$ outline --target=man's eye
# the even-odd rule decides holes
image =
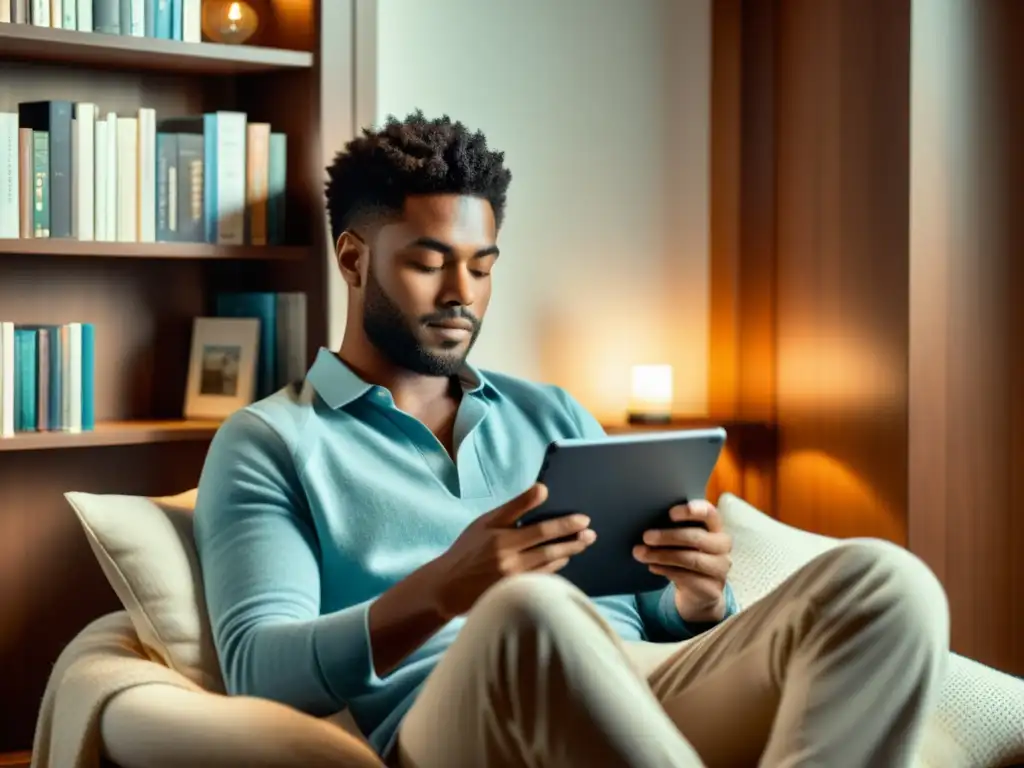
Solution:
[[[442,269],[442,267],[436,267],[428,265],[413,262],[412,265],[414,269],[422,273],[428,274],[440,272]]]
[[[471,273],[474,277],[482,279],[490,276],[490,272],[481,270],[471,270]]]

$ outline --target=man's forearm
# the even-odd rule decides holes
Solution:
[[[383,593],[369,608],[368,620],[371,650],[375,672],[382,677],[394,670],[406,657],[417,649],[446,624],[448,619],[442,616],[432,592],[433,574],[432,563],[428,563]]]

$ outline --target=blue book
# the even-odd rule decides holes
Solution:
[[[36,431],[37,423],[37,377],[38,335],[36,329],[24,328],[15,328],[15,431]]]
[[[222,293],[217,295],[215,312],[216,316],[227,318],[257,318],[260,322],[260,337],[257,359],[257,397],[261,399],[270,395],[278,388],[276,378],[276,331],[277,297],[275,293],[252,293]]]
[[[148,38],[156,38],[156,0],[145,0],[144,7],[144,35]]]
[[[178,41],[183,41],[183,4],[184,0],[170,0],[171,30],[171,39]]]
[[[267,242],[272,245],[279,245],[284,243],[286,218],[285,214],[287,175],[287,136],[282,133],[271,133],[269,143],[267,209]]]
[[[95,429],[94,390],[95,346],[95,331],[92,323],[81,323],[81,426],[83,431]]]
[[[155,0],[156,4],[155,21],[155,38],[169,40],[173,39],[173,17],[172,0]]]

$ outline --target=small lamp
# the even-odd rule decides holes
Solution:
[[[632,424],[661,424],[670,423],[672,416],[673,386],[672,366],[668,365],[638,365],[632,367],[630,400],[628,420]]]
[[[204,0],[202,12],[202,30],[205,37],[212,42],[231,44],[242,44],[256,32],[259,24],[259,17],[251,5],[243,0]]]

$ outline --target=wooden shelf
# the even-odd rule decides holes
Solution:
[[[0,452],[11,451],[54,450],[93,447],[138,445],[158,443],[207,440],[212,437],[221,424],[217,421],[183,420],[163,421],[111,421],[97,424],[95,430],[78,433],[56,432],[18,433],[14,437],[0,438]]]
[[[32,24],[0,24],[0,60],[68,63],[128,71],[145,70],[193,74],[224,75],[310,69],[313,64],[313,55],[307,52],[250,46],[236,46],[208,43],[191,43],[37,27]]]
[[[295,246],[221,245],[202,243],[135,243],[82,241],[71,239],[45,238],[25,238],[21,239],[0,239],[0,254],[61,256],[103,258],[180,259],[205,260],[211,259],[222,260],[227,259],[289,261],[301,261],[307,258],[309,251],[308,246]]]
[[[660,431],[722,427],[730,434],[739,431],[746,433],[758,431],[772,432],[773,428],[770,423],[732,418],[716,418],[705,416],[675,416],[670,422],[659,424],[632,424],[621,422],[610,422],[602,425],[608,434],[622,434],[649,431]]]

